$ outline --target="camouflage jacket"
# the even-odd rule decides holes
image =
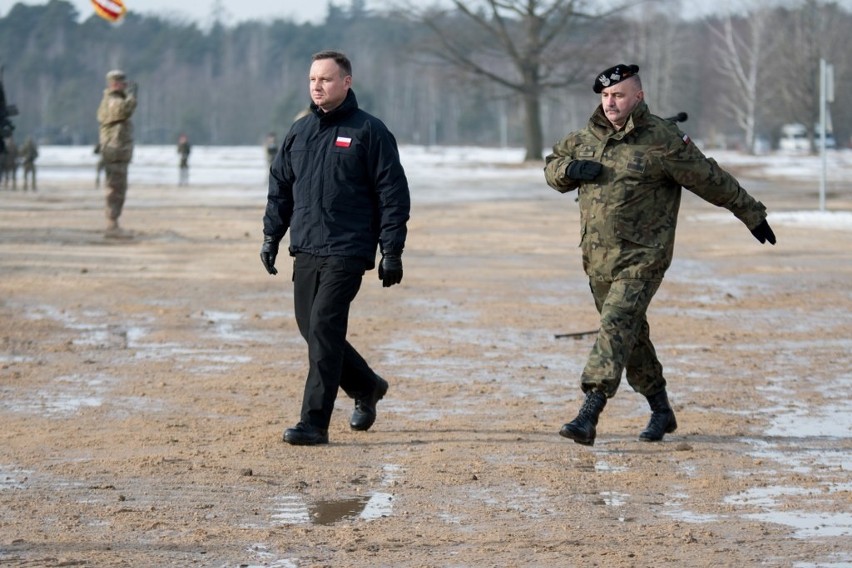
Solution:
[[[30,166],[34,164],[35,160],[38,156],[38,151],[36,146],[34,142],[29,138],[20,149],[19,154],[22,160],[22,163],[27,166]]]
[[[645,102],[639,102],[624,128],[616,132],[599,105],[584,129],[572,133],[554,146],[553,151],[546,159],[545,178],[550,186],[562,193],[578,188],[581,219],[581,242],[584,269],[591,278],[610,280],[630,278],[660,280],[671,263],[682,186],[710,203],[728,209],[751,230],[766,218],[765,206],[748,194],[735,179],[712,159],[706,157],[674,123],[651,114]],[[576,159],[597,161],[603,165],[600,175],[592,181],[578,181],[566,177],[567,166]]]
[[[119,91],[111,91],[107,88],[97,111],[97,117],[99,124],[99,141],[101,149],[101,154],[105,162],[128,162],[132,159],[133,147],[133,127],[131,117],[137,105],[137,100],[135,96]]]

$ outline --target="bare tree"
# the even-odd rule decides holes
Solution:
[[[760,87],[766,77],[765,59],[772,49],[773,37],[779,37],[770,33],[772,29],[772,11],[764,6],[747,13],[746,17],[735,22],[730,14],[724,17],[720,25],[710,25],[709,29],[718,42],[713,45],[713,50],[717,57],[714,61],[720,74],[730,82],[730,88],[721,94],[721,103],[723,111],[734,120],[744,133],[746,150],[752,154],[755,150],[755,140],[757,113],[761,96]]]
[[[605,12],[595,7],[597,3],[583,0],[451,0],[454,9],[446,10],[432,8],[421,11],[409,7],[407,11],[432,31],[437,43],[425,46],[423,51],[454,68],[497,85],[520,98],[524,112],[525,160],[541,160],[543,151],[541,116],[541,99],[545,91],[574,85],[581,79],[587,81],[597,63],[597,47],[613,37],[608,33],[597,33],[604,18],[620,9],[613,8]]]
[[[848,77],[850,42],[848,30],[849,18],[835,3],[812,0],[803,0],[796,9],[785,13],[786,17],[780,28],[785,40],[774,55],[778,60],[774,69],[783,86],[778,93],[785,106],[784,114],[807,126],[812,143],[814,133],[812,129],[819,119],[819,67],[821,57],[836,66],[835,81],[842,85],[844,75]]]

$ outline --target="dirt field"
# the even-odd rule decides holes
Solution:
[[[535,180],[518,191],[529,199],[414,206],[402,285],[383,290],[374,272],[368,274],[351,316],[350,339],[392,385],[370,433],[349,431],[350,399],[339,399],[327,447],[290,447],[281,441],[282,431],[298,419],[307,354],[294,322],[287,256],[280,257],[281,275],[268,277],[258,259],[264,190],[166,186],[131,187],[123,222],[133,239],[104,240],[101,193],[89,187],[47,183],[38,194],[0,192],[0,564],[20,566],[106,566],[441,567],[852,566],[852,370],[852,231],[774,220],[772,214],[815,208],[816,194],[776,179],[743,184],[768,206],[779,245],[762,247],[732,216],[690,196],[684,199],[674,264],[648,313],[680,428],[658,445],[636,441],[650,414],[645,400],[624,385],[602,414],[595,447],[582,447],[556,435],[561,425],[574,417],[581,401],[578,379],[593,338],[555,339],[554,334],[594,330],[597,316],[580,266],[576,203]],[[831,208],[852,211],[852,185],[829,196]]]

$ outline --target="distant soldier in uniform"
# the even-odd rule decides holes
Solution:
[[[12,136],[8,136],[5,141],[5,152],[3,156],[2,171],[2,176],[5,188],[9,188],[11,179],[11,190],[17,190],[16,181],[18,162],[18,150],[16,145]]]
[[[278,150],[278,145],[276,139],[276,134],[273,132],[269,132],[267,136],[265,144],[265,152],[267,163],[267,167],[270,167],[273,161]]]
[[[594,81],[593,92],[601,94],[601,102],[584,129],[572,133],[555,145],[545,164],[546,183],[561,193],[578,189],[581,218],[581,243],[583,264],[600,318],[600,328],[580,380],[585,400],[576,418],[563,426],[559,434],[580,444],[593,445],[598,419],[608,399],[616,394],[624,369],[630,386],[648,399],[652,414],[648,424],[638,437],[644,441],[658,441],[678,427],[669,401],[663,371],[650,338],[646,311],[671,262],[682,186],[714,205],[726,208],[742,221],[760,242],[775,244],[776,238],[766,219],[766,208],[747,193],[734,178],[713,160],[706,157],[674,123],[651,114],[645,101],[637,66],[621,64],[603,71]]]
[[[101,153],[101,148],[100,143],[97,143],[92,152],[98,156],[98,160],[96,166],[96,181],[95,185],[96,189],[100,187],[101,174],[104,170],[104,166],[103,157]]]
[[[189,168],[188,159],[191,151],[191,147],[187,135],[181,134],[179,137],[177,147],[177,152],[180,156],[179,169],[179,185],[183,186],[188,185],[189,173]]]
[[[26,191],[28,187],[28,178],[31,179],[32,192],[37,190],[36,181],[36,172],[35,161],[38,156],[38,150],[36,144],[31,137],[28,137],[19,152],[23,168],[23,190]]]
[[[107,190],[106,201],[107,237],[125,236],[117,224],[126,198],[128,166],[133,154],[133,127],[131,119],[137,105],[136,84],[127,82],[124,72],[117,70],[111,70],[106,77],[107,86],[97,112],[97,118],[100,126],[99,133],[100,152],[103,160]]]

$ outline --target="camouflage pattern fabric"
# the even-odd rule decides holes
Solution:
[[[672,260],[681,193],[683,186],[710,203],[728,209],[751,230],[766,218],[765,207],[749,195],[732,176],[703,154],[674,123],[650,114],[646,102],[639,102],[622,130],[615,130],[599,105],[585,129],[570,134],[556,145],[546,159],[545,178],[550,186],[563,193],[577,189],[581,218],[581,241],[583,264],[600,315],[601,327],[582,375],[582,387],[585,392],[596,388],[611,398],[616,393],[625,367],[629,385],[645,396],[657,394],[666,387],[662,368],[650,338],[646,312]],[[590,160],[602,164],[601,173],[592,181],[579,181],[566,177],[568,166],[575,160]]]
[[[127,190],[128,162],[105,162],[104,166],[106,190],[106,217],[111,220],[116,220],[120,217],[126,197]]]
[[[13,139],[10,137],[5,140],[5,152],[2,156],[4,161],[0,165],[0,177],[3,181],[6,188],[10,187],[10,180],[12,189],[17,189],[18,148]]]
[[[663,371],[650,338],[646,311],[661,282],[657,280],[622,279],[614,281],[591,279],[590,285],[600,317],[601,326],[581,378],[583,392],[599,390],[609,397],[615,396],[625,367],[628,383],[635,391],[646,396],[653,395],[665,388],[666,382],[663,376]]]
[[[97,111],[97,117],[99,124],[99,139],[101,154],[105,163],[114,162],[129,162],[132,157],[134,143],[133,138],[133,125],[131,119],[137,105],[137,99],[132,95],[119,91],[111,91],[107,88]]]
[[[554,146],[553,151],[546,159],[545,178],[550,187],[564,193],[578,188],[581,217],[581,241],[584,269],[590,277],[615,280],[621,278],[661,279],[671,262],[682,186],[710,203],[728,209],[752,230],[766,218],[765,207],[749,195],[732,176],[703,154],[674,123],[650,114],[646,103],[640,101],[623,130],[615,131],[599,106],[584,129],[571,134]],[[595,180],[582,182],[565,177],[567,166],[575,159],[598,161],[604,166],[601,173]]]
[[[35,161],[38,156],[38,151],[36,145],[31,138],[28,138],[20,149],[19,152],[21,157],[23,168],[23,189],[26,190],[28,186],[28,180],[31,180],[31,186],[34,191],[36,188],[36,178]]]
[[[107,88],[97,111],[97,118],[100,126],[99,131],[100,154],[104,165],[105,181],[107,187],[106,208],[106,217],[111,220],[117,220],[121,214],[126,195],[128,165],[133,155],[133,125],[130,119],[137,105],[136,97],[121,91],[112,91]]]

